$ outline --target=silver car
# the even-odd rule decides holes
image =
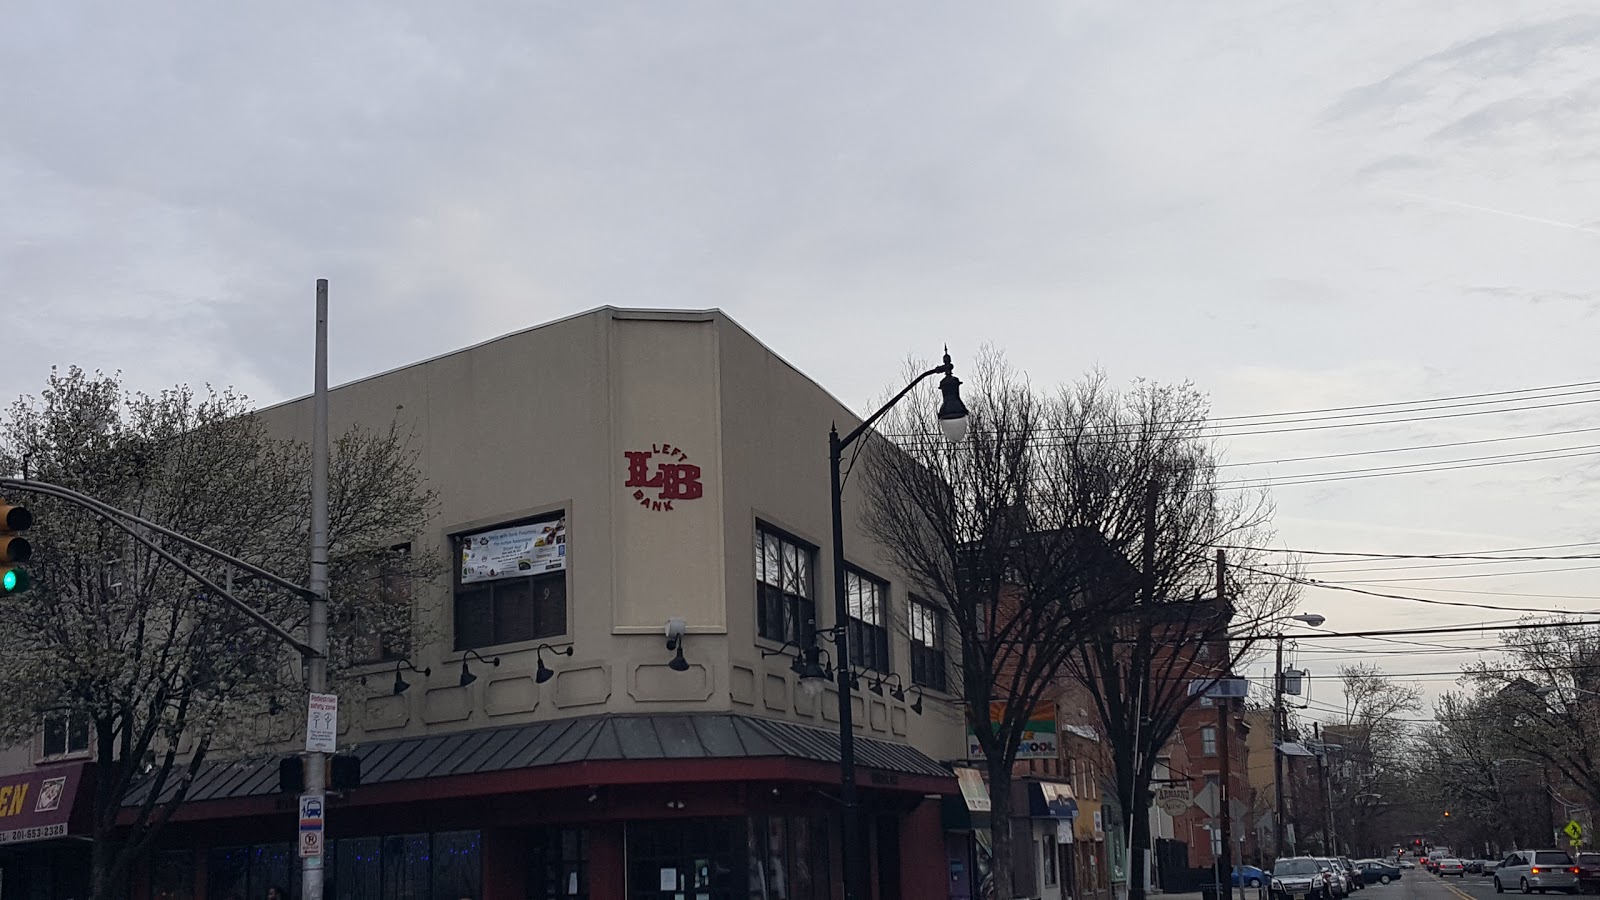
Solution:
[[[1494,871],[1494,886],[1497,894],[1511,888],[1526,894],[1536,891],[1542,894],[1555,889],[1574,895],[1580,891],[1578,869],[1567,852],[1558,850],[1521,850],[1511,853]]]

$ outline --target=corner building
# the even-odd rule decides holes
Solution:
[[[814,614],[823,629],[833,624],[826,430],[858,421],[846,408],[719,311],[644,311],[603,308],[332,389],[329,419],[334,436],[354,425],[410,431],[428,484],[440,495],[437,516],[425,534],[395,536],[397,546],[438,550],[454,561],[452,578],[407,601],[431,637],[402,662],[392,648],[375,648],[366,686],[339,698],[339,750],[362,758],[362,786],[328,798],[328,897],[644,900],[811,900],[843,897],[839,847],[837,693],[803,691],[789,668],[801,622]],[[960,710],[930,682],[929,653],[943,666],[943,634],[917,629],[921,679],[912,676],[907,582],[860,529],[863,477],[846,482],[845,528],[855,661],[869,672],[853,699],[868,876],[872,898],[947,898],[951,868],[940,823],[940,796],[958,792],[947,764],[963,754]],[[299,896],[295,798],[279,790],[278,760],[303,742],[303,716],[285,711],[277,754],[237,747],[205,769],[135,886],[136,897],[259,897],[276,884]],[[304,397],[261,413],[274,433],[310,440],[312,403]],[[906,699],[868,690],[876,674],[899,674]],[[683,620],[682,663],[666,647],[667,622]],[[334,346],[357,330],[335,320]]]

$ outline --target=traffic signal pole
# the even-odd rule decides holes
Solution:
[[[307,688],[309,693],[325,693],[327,689],[328,605],[328,484],[329,478],[327,344],[328,279],[317,279],[316,290],[310,532],[309,613],[308,642],[314,654],[307,659]],[[323,900],[325,855],[320,853],[304,857],[302,867],[302,900]],[[306,752],[304,769],[306,794],[322,795],[326,789],[327,753]]]

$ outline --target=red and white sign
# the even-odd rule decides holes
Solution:
[[[624,487],[633,488],[632,498],[643,507],[652,511],[672,511],[674,502],[701,499],[704,491],[700,467],[688,462],[689,457],[683,449],[666,443],[652,444],[649,451],[628,451],[623,454],[628,462],[628,472]]]

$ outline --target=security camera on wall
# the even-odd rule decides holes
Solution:
[[[667,620],[665,630],[667,640],[666,649],[671,650],[677,650],[680,641],[686,633],[687,627],[686,619],[679,617],[672,617]]]

